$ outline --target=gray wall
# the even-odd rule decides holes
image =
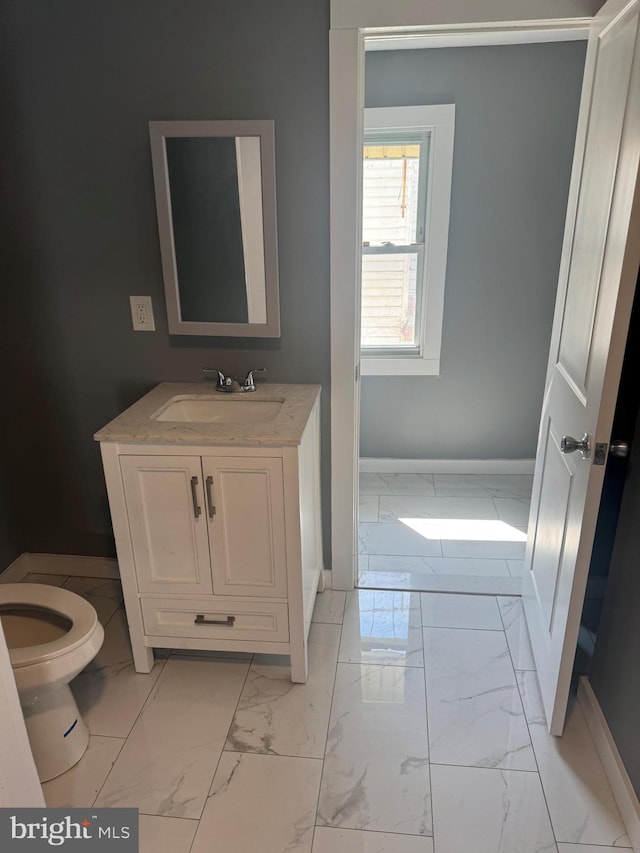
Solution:
[[[114,0],[108,3],[87,3],[83,0],[6,0],[0,12],[3,112],[0,207],[6,224],[3,263],[1,362],[10,375],[5,400],[14,411],[1,436],[11,450],[8,475],[27,550],[102,555],[115,553],[98,449],[91,434],[161,380],[199,380],[204,364],[239,373],[257,365],[268,368],[273,381],[323,383],[323,476],[325,543],[328,551],[329,511],[329,419],[328,52],[329,0],[219,3],[203,0]],[[150,119],[275,119],[282,338],[277,341],[169,337],[166,326],[147,123]],[[158,333],[132,332],[128,295],[152,295]]]
[[[8,480],[5,473],[4,460],[0,451],[0,573],[23,551],[21,534],[19,530],[13,502],[11,498]]]
[[[638,568],[640,549],[640,529],[637,522],[640,517],[640,409],[633,440],[627,483],[624,490],[601,621],[589,677],[637,795],[640,797],[640,741],[638,737],[638,708],[640,704],[640,679],[638,675],[638,659],[640,655],[640,575]]]
[[[403,458],[525,458],[534,456],[548,353],[585,52],[585,42],[369,53],[366,60],[366,105],[372,107],[440,103],[456,103],[456,123],[441,366],[440,377],[363,377],[361,395],[361,456]]]

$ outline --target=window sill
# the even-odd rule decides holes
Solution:
[[[440,359],[408,358],[389,358],[361,357],[361,376],[438,376],[440,372]]]

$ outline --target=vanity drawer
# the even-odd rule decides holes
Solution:
[[[285,642],[289,641],[288,607],[286,603],[256,601],[204,596],[197,600],[178,600],[174,598],[141,598],[141,605],[145,633],[152,636],[207,639],[228,639],[254,641]]]

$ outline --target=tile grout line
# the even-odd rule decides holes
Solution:
[[[103,626],[103,629],[106,630],[107,625],[112,621],[118,611],[118,610],[122,609],[124,611],[125,619],[126,621],[126,610],[124,607],[124,603],[121,603],[106,621]],[[128,622],[127,624],[127,631],[128,629]]]
[[[394,669],[423,669],[423,686],[425,698],[425,717],[427,744],[427,751],[429,752],[426,692],[426,670],[424,666],[405,666],[399,667],[390,663],[378,663],[348,662],[338,660],[336,668],[336,677],[338,665],[359,667],[361,671],[364,666],[370,669],[384,669],[390,667]],[[429,838],[433,841],[433,825],[431,831],[432,835],[427,835],[398,831],[393,832],[368,828],[363,830],[356,827],[345,827],[338,825],[318,824],[316,815],[316,827],[320,826],[341,831],[359,831],[397,836],[398,835],[413,838]],[[429,770],[429,787],[430,805],[433,824],[433,815],[431,789],[430,756],[428,760]],[[422,624],[419,629],[424,662],[425,657]],[[405,590],[396,590],[410,596],[418,593]],[[420,600],[418,608],[420,615],[420,622],[422,615]],[[335,679],[334,681],[334,695],[332,699],[332,711],[335,695]],[[344,624],[344,615],[341,630],[341,640]],[[327,745],[325,742],[325,759]],[[324,758],[323,760],[323,777],[324,775]],[[345,615],[346,613],[346,601],[345,603]],[[354,593],[359,591],[355,588]]]
[[[91,734],[90,732],[90,737],[98,737],[112,739],[117,740],[126,741],[127,737],[121,737],[116,735],[96,734]],[[60,774],[63,775],[65,774]],[[57,778],[59,777],[54,777]]]
[[[169,657],[162,659],[162,664],[159,672],[148,694],[126,736],[116,759],[117,760],[138,721],[141,717],[148,702],[157,685],[164,670],[166,663]],[[114,761],[94,801],[94,805],[102,792],[112,772],[116,762]],[[130,661],[133,665],[133,660]]]
[[[556,835],[554,824],[552,818],[545,788],[540,772],[538,760],[535,748],[531,734],[531,728],[524,707],[524,701],[516,673],[516,682],[518,691],[523,709],[524,716],[532,747],[532,750],[542,793],[553,837],[556,844],[556,849],[559,842]],[[521,670],[516,671],[514,666],[514,674]]]
[[[422,627],[436,630],[440,629],[447,630],[476,631],[482,631],[490,633],[504,633],[503,629],[495,628],[484,628],[468,627],[456,626],[434,625],[427,625],[423,624]],[[485,597],[493,597],[495,596],[488,595]],[[439,594],[438,592],[433,594]]]
[[[550,811],[549,805],[545,788],[540,771],[538,759],[531,735],[531,727],[527,715],[524,700],[516,672],[523,672],[523,670],[516,670],[515,664],[509,643],[506,634],[506,628],[505,621],[502,615],[502,611],[498,602],[498,607],[502,623],[504,627],[504,631],[512,667],[521,704],[524,718],[531,745],[533,755],[537,770],[536,770],[540,784],[541,789],[553,837],[557,848],[558,842]],[[533,670],[535,672],[537,680],[537,672]]]
[[[148,812],[139,811],[139,815],[147,817],[157,818],[163,820],[170,820],[189,821],[193,823],[199,823],[200,819],[191,817],[170,815],[160,815]]]
[[[120,739],[121,741],[120,749],[117,752],[107,774],[103,782],[92,801],[91,806],[93,808],[102,791],[103,788],[113,769],[113,768],[125,745],[127,738],[123,738],[125,739]],[[90,734],[90,743],[92,738],[94,736]]]
[[[429,839],[433,840],[433,836],[410,833],[399,831],[397,830],[393,831],[374,829],[361,829],[357,827],[333,826],[318,825],[323,828],[349,833],[374,833],[380,835],[388,835],[393,837],[400,836],[404,838]],[[616,848],[616,852],[618,849],[621,851],[630,850],[630,848]]]
[[[421,631],[423,652],[424,674],[425,717],[428,758],[429,786],[429,792],[431,816],[431,833],[433,849],[435,853],[435,836],[436,820],[434,807],[433,784],[431,753],[429,714],[428,705],[427,672],[427,656],[424,638],[424,626],[422,626]],[[420,602],[421,622],[422,620],[422,596],[420,596]]]
[[[322,758],[322,765],[316,801],[316,806],[311,839],[311,845],[310,849],[312,852],[315,841],[316,829],[318,825],[318,815],[324,775],[329,733],[331,728],[331,721],[335,696],[335,692],[337,679],[337,673],[340,662],[340,651],[342,640],[347,603],[348,593],[350,591],[345,591],[345,601],[340,624],[340,636],[338,642],[336,659],[329,712],[327,723],[325,739],[325,745]]]
[[[450,557],[444,556],[443,559],[457,560],[478,561],[505,562],[506,564],[509,560],[516,561],[523,558],[511,557]],[[362,553],[366,556],[395,557],[409,558],[440,559],[437,555],[403,554],[388,554],[379,552],[371,553]],[[362,523],[374,524],[377,522],[363,522]],[[487,541],[500,541],[498,540],[484,540]],[[509,576],[504,575],[505,578]]]
[[[489,596],[509,598],[516,598],[521,597],[521,592],[503,592],[483,591],[475,589],[437,589],[420,587],[420,588],[392,586],[391,582],[383,586],[374,585],[372,580],[367,580],[366,586],[364,577],[359,579],[357,588],[366,589],[373,591],[387,591],[410,592],[418,594],[455,595],[484,596]],[[374,576],[378,574],[393,574],[391,571],[386,573],[368,570],[360,570],[360,575]],[[478,576],[468,575],[451,575],[450,577],[464,577],[477,578]],[[446,578],[447,576],[443,575],[437,577]],[[509,580],[514,580],[514,578],[503,578]],[[399,576],[406,573],[398,572]],[[425,575],[428,577],[434,577],[431,575]]]
[[[228,738],[229,733],[237,712],[239,703],[247,681],[252,664],[253,665],[255,654],[252,653],[242,686],[239,692],[236,704],[222,747],[207,789],[207,792],[200,815],[197,819],[197,825],[191,842],[186,853],[191,853],[199,829],[200,823],[208,802],[212,785],[223,755],[225,751],[224,746]]]
[[[241,687],[238,696],[224,739],[220,754],[216,763],[207,788],[207,792],[199,818],[198,823],[202,819],[210,794],[211,787],[220,764],[223,755],[225,751],[225,746],[238,709],[239,704],[243,693],[255,658],[255,654],[251,654],[251,659],[248,663],[247,670]],[[189,850],[191,850],[191,845]],[[194,840],[195,842],[195,833]]]
[[[93,578],[89,576],[70,575],[65,577],[65,581],[59,586],[83,598],[85,596],[72,590],[65,585],[70,579],[91,580],[113,580],[118,583],[121,591],[121,579],[111,579]],[[118,599],[117,607],[105,622],[101,623],[104,630],[106,630],[107,625],[111,622],[118,611],[123,610],[126,618],[126,611],[123,598],[122,600]],[[95,596],[93,597],[104,598],[108,600],[116,600],[106,596]]]
[[[480,770],[503,773],[519,773],[531,775],[532,774],[539,775],[539,771],[537,769],[529,770],[521,768],[505,767],[495,766],[460,764],[441,761],[436,761],[430,766],[441,767],[455,767],[468,770]]]

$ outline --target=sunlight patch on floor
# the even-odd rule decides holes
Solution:
[[[501,520],[471,519],[406,518],[402,518],[398,520],[426,539],[437,540],[501,541],[508,542],[526,542],[527,534]]]

